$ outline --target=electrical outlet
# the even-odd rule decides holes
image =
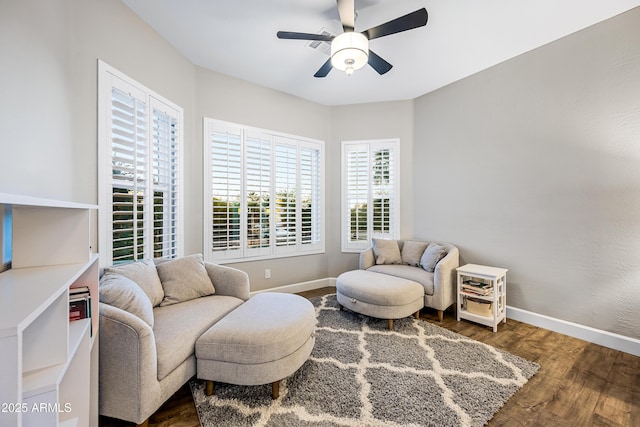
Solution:
[[[264,274],[265,279],[270,279],[271,277],[271,270],[269,269],[265,269]]]

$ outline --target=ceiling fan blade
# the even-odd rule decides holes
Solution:
[[[282,31],[278,31],[276,36],[280,39],[304,40],[315,41],[320,41],[331,42],[334,37],[329,35],[321,34],[315,34],[294,32]]]
[[[368,64],[377,72],[382,75],[388,72],[393,66],[385,60],[373,52],[374,51],[369,50]]]
[[[354,31],[355,27],[355,0],[337,0],[338,11],[343,28],[344,32],[350,32]]]
[[[375,27],[371,28],[363,33],[369,40],[409,30],[423,26],[425,26],[428,20],[428,14],[426,8],[421,9],[400,17]]]
[[[319,78],[326,77],[333,67],[331,63],[331,59],[330,57],[314,75],[314,77]]]

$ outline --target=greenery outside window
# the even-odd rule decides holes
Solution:
[[[182,132],[183,110],[105,63],[99,62],[99,189],[100,209],[99,213],[100,233],[99,241],[102,264],[107,265],[161,257],[174,258],[182,254]]]
[[[205,208],[205,228],[207,237],[205,243],[206,258],[210,260],[231,261],[320,253],[324,251],[323,164],[323,142],[306,138],[210,119],[204,119],[206,194],[210,201]]]

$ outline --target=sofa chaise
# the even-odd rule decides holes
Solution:
[[[170,397],[196,373],[195,343],[202,334],[249,298],[249,280],[247,274],[237,269],[203,262],[201,254],[172,260],[143,261],[105,269],[100,288],[99,413],[103,415],[144,425],[148,424],[148,418]]]

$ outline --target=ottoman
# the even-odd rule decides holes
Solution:
[[[337,298],[340,308],[346,308],[352,311],[369,316],[388,320],[388,329],[393,330],[393,320],[406,317],[414,314],[418,319],[420,309],[424,306],[424,287],[420,284],[411,280],[364,270],[355,270],[340,274],[336,280]]]
[[[298,295],[279,293],[258,293],[242,304],[211,327],[196,341],[195,350],[197,365],[197,377],[206,380],[206,394],[211,395],[214,391],[214,382],[242,385],[253,385],[272,384],[272,399],[278,399],[280,380],[289,376],[301,367],[310,355],[315,343],[314,333],[316,322],[315,308],[308,300]]]

